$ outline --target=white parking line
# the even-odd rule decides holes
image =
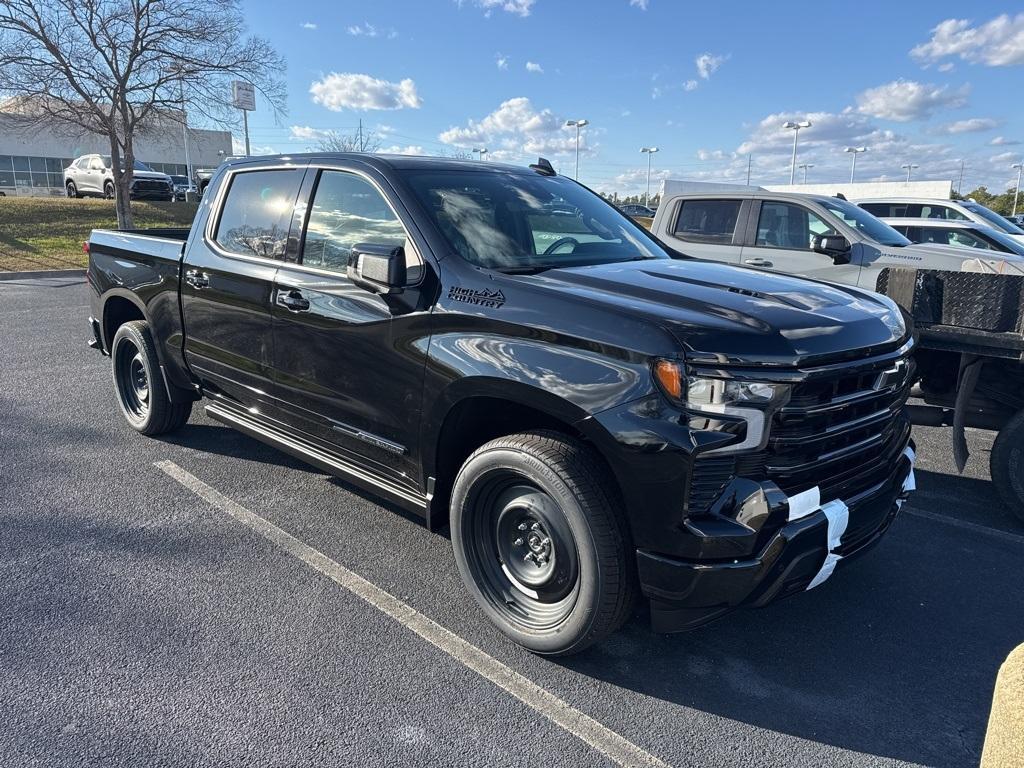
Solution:
[[[1012,542],[1024,544],[1024,536],[940,514],[904,506],[903,513],[946,524],[952,526],[981,533]]]
[[[252,529],[269,541],[334,581],[495,685],[504,690],[620,766],[668,766],[664,762],[542,688],[384,590],[351,571],[268,521],[231,500],[169,460],[155,462],[156,467],[209,503]]]

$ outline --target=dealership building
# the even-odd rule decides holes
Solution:
[[[0,111],[0,191],[6,195],[42,196],[64,194],[63,171],[75,158],[87,154],[110,155],[109,140],[103,136],[83,132],[79,129],[54,122],[50,124],[30,123],[16,113]],[[134,144],[136,158],[156,171],[182,176],[187,175],[183,131],[180,123],[168,120],[136,136]],[[218,165],[224,157],[232,154],[232,137],[229,131],[188,129],[188,148],[193,169]]]

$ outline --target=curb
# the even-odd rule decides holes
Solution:
[[[1021,768],[1024,764],[1024,745],[1021,735],[1024,730],[1024,644],[1011,652],[1000,668],[996,682],[992,708],[985,739],[981,763],[982,768]]]
[[[52,278],[65,277],[81,277],[85,275],[85,268],[79,268],[77,269],[51,270],[21,271],[23,272],[0,272],[0,282],[24,279],[54,277]]]

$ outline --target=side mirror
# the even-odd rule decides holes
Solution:
[[[812,251],[831,257],[835,265],[849,264],[851,260],[850,252],[851,248],[850,244],[843,235],[834,234],[824,234],[820,235],[815,235],[812,240]]]
[[[406,285],[406,261],[403,247],[397,246],[367,243],[353,245],[346,272],[349,279],[356,285],[375,294],[387,295],[400,293]]]

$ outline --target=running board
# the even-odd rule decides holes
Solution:
[[[296,439],[271,426],[217,403],[205,405],[205,412],[211,418],[227,425],[251,437],[285,452],[326,472],[367,490],[421,516],[426,516],[428,504],[426,497],[415,493],[392,482],[342,460],[338,457],[304,441]]]

